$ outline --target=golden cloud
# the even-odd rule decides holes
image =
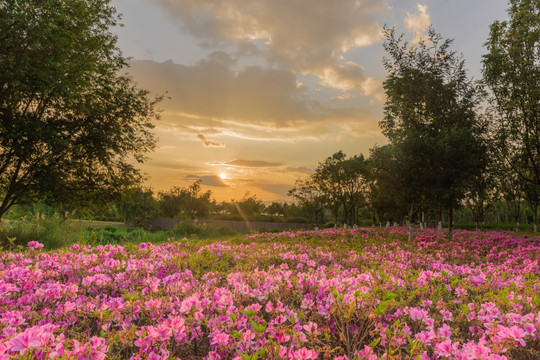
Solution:
[[[181,30],[199,40],[202,46],[235,49],[237,56],[260,56],[268,62],[290,70],[296,74],[312,74],[320,78],[325,85],[339,89],[352,87],[362,95],[373,96],[364,90],[363,82],[369,81],[358,67],[350,80],[344,81],[329,80],[328,74],[343,73],[349,66],[341,63],[342,56],[352,49],[371,45],[381,41],[381,29],[377,21],[377,17],[387,12],[389,7],[385,0],[342,0],[324,1],[302,0],[286,1],[264,0],[250,0],[248,4],[243,0],[145,0],[163,8]],[[231,57],[225,57],[227,62]]]
[[[407,12],[407,14],[404,20],[404,23],[408,31],[414,35],[413,43],[417,43],[420,41],[431,24],[431,21],[427,5],[423,5],[417,2],[417,13],[411,13]]]

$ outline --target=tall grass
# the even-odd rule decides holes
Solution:
[[[13,247],[25,247],[29,241],[38,241],[44,244],[47,249],[55,249],[67,246],[77,241],[77,235],[70,227],[66,225],[65,221],[57,216],[46,217],[39,214],[33,219],[29,220],[25,219],[2,222],[0,229],[0,246],[5,249],[14,250]]]
[[[47,217],[41,214],[37,214],[32,217],[6,221],[2,222],[0,226],[0,245],[2,249],[11,250],[22,249],[31,241],[37,241],[45,245],[45,249],[56,249],[70,246],[75,243],[83,245],[97,245],[116,244],[120,245],[128,243],[138,244],[143,242],[160,243],[183,238],[187,238],[198,241],[204,239],[214,240],[228,238],[237,233],[225,228],[194,224],[190,222],[181,222],[172,229],[150,232],[142,228],[132,227],[126,227],[120,224],[107,225],[101,222],[96,224],[84,221],[65,221],[58,216],[51,216]]]

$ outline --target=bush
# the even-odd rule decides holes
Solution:
[[[29,241],[38,241],[44,244],[46,249],[54,249],[67,246],[76,241],[77,237],[68,224],[57,216],[47,217],[39,217],[30,221],[24,220],[13,220],[2,223],[2,227],[0,230],[0,246],[6,248],[19,245],[25,247]],[[11,242],[7,239],[15,239]]]
[[[197,235],[202,234],[202,227],[196,224],[191,221],[182,221],[178,223],[171,229],[171,233],[182,236]]]

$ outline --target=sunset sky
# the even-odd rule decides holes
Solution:
[[[149,178],[146,184],[158,192],[176,186],[186,186],[199,179],[218,201],[240,199],[247,190],[266,201],[289,200],[286,194],[296,179],[312,172],[320,161],[342,149],[347,155],[364,154],[375,144],[384,144],[385,140],[378,127],[382,114],[384,95],[381,84],[385,77],[381,31],[383,25],[394,26],[412,41],[419,39],[430,24],[445,37],[455,39],[453,50],[463,53],[471,75],[480,79],[481,58],[491,22],[506,19],[506,0],[428,0],[420,2],[401,0],[112,0],[113,4],[121,14],[124,27],[114,29],[124,56],[132,58],[130,72],[138,85],[166,98],[161,104],[162,118],[156,125],[155,131],[159,139],[158,148],[141,167]]]

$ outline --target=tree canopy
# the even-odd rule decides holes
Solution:
[[[142,175],[133,163],[144,161],[146,153],[155,147],[155,137],[151,132],[153,119],[158,117],[155,106],[159,99],[150,99],[147,91],[138,88],[130,77],[122,72],[128,63],[116,45],[116,38],[108,29],[118,25],[118,16],[108,0],[65,0],[51,1],[29,0],[4,0],[0,5],[0,217],[13,205],[39,200],[54,202],[85,201],[107,197],[118,193],[123,188],[138,183]]]
[[[483,69],[484,81],[491,92],[491,103],[494,109],[494,138],[501,169],[505,168],[507,174],[521,189],[534,211],[534,223],[537,228],[538,199],[540,195],[540,16],[540,0],[510,0],[508,9],[509,21],[496,21],[491,25],[489,37],[485,45],[488,51],[483,58]]]
[[[426,37],[416,44],[410,44],[405,41],[403,36],[396,36],[395,29],[385,29],[386,41],[384,46],[389,56],[384,59],[384,64],[388,74],[383,86],[386,92],[386,101],[384,111],[384,118],[380,123],[383,133],[388,137],[399,165],[395,169],[406,184],[405,198],[409,204],[408,222],[411,222],[425,200],[435,199],[449,211],[450,230],[452,225],[452,211],[463,199],[471,179],[481,173],[487,162],[486,147],[484,141],[486,127],[476,113],[478,102],[478,86],[468,78],[462,57],[450,49],[452,40],[444,39],[430,27]]]

